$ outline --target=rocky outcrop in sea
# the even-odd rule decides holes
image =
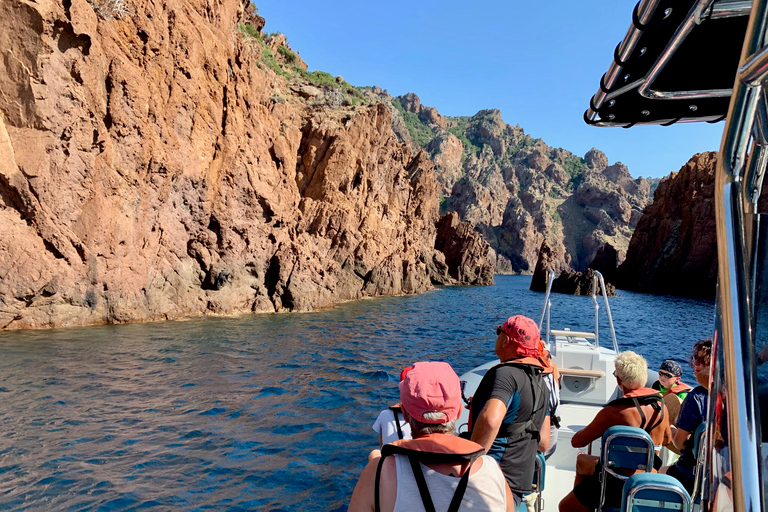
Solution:
[[[414,293],[442,284],[488,281],[481,244],[474,237],[451,243],[447,255],[435,249],[439,204],[434,165],[426,153],[401,143],[391,106],[371,102],[341,78],[311,71],[280,35],[267,37],[260,32],[263,22],[249,3],[238,0],[171,0],[162,3],[71,0],[66,2],[1,2],[0,8],[0,329],[156,320],[203,314],[304,311],[369,296]]]
[[[647,207],[632,237],[625,261],[619,268],[616,284],[620,288],[649,293],[705,297],[714,297],[717,275],[717,253],[714,208],[714,176],[717,152],[706,152],[694,155],[680,170],[661,180],[654,194],[653,203]]]

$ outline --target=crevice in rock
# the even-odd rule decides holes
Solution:
[[[266,198],[262,196],[258,196],[258,202],[262,209],[262,215],[266,223],[271,223],[274,216],[274,212]]]
[[[269,150],[270,156],[276,167],[279,172],[282,169],[283,163],[282,159],[276,156],[275,150],[274,149],[274,145],[270,146]]]
[[[226,86],[223,88],[222,109],[221,136],[224,137],[226,136],[226,128],[228,116],[228,89]]]
[[[217,247],[222,250],[223,245],[222,230],[221,225],[217,218],[212,214],[211,215],[209,221],[208,227],[207,228],[215,234],[217,239]]]
[[[107,130],[110,130],[112,126],[112,116],[110,110],[110,104],[111,94],[114,86],[110,68],[110,72],[107,76],[105,81],[106,97],[106,113],[103,121]],[[111,69],[111,63],[110,66]]]
[[[65,53],[68,49],[77,48],[84,56],[88,56],[90,52],[91,40],[89,36],[84,34],[78,35],[75,34],[71,24],[58,20],[53,24],[53,36],[58,42],[58,48],[61,53]]]
[[[49,252],[53,254],[56,259],[65,259],[64,255],[53,245],[50,241],[43,239],[43,242],[45,247]]]
[[[276,253],[270,258],[265,275],[265,287],[267,291],[267,294],[271,299],[274,295],[279,281],[280,271],[280,259]]]
[[[27,221],[28,213],[23,200],[17,190],[11,186],[6,176],[0,174],[0,199],[8,206],[16,210],[20,213],[22,219]]]

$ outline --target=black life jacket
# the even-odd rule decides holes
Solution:
[[[653,393],[644,395],[623,397],[615,399],[606,404],[606,406],[619,405],[634,405],[640,414],[641,422],[640,428],[649,433],[661,424],[664,419],[664,407],[662,402],[660,393]],[[646,425],[647,419],[642,409],[641,405],[651,405],[655,412],[659,414],[659,420],[650,425]]]
[[[430,434],[417,439],[401,440],[383,446],[380,460],[377,467],[374,492],[375,512],[380,512],[380,478],[384,460],[387,456],[396,454],[405,455],[409,460],[426,512],[436,512],[424,475],[419,464],[454,464],[459,463],[468,464],[460,480],[447,512],[457,512],[460,506],[467,487],[472,466],[476,460],[485,453],[484,448],[477,443],[451,435],[441,434]]]
[[[501,363],[496,366],[512,366],[521,369],[524,373],[531,388],[534,401],[530,417],[526,420],[518,420],[517,418],[511,423],[502,423],[495,438],[506,438],[515,436],[524,433],[528,433],[539,442],[540,438],[540,431],[534,420],[535,416],[549,403],[549,390],[541,378],[537,378],[542,374],[542,367],[533,365],[528,363],[529,358],[525,358]],[[517,389],[521,389],[521,382],[515,377]]]

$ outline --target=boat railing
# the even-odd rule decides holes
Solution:
[[[619,352],[617,340],[613,321],[603,276],[600,272],[595,270],[592,285],[592,298],[595,310],[595,334],[596,344],[598,344],[599,336],[599,324],[598,319],[599,305],[597,301],[597,287],[599,283],[605,307],[614,350],[617,354]]]
[[[553,269],[549,269],[547,276],[547,283],[544,301],[539,323],[539,331],[545,324],[545,341],[550,347],[551,354],[555,357],[557,349],[556,336],[564,337],[570,342],[577,338],[581,338],[594,341],[595,350],[600,348],[599,332],[599,310],[598,293],[602,295],[605,308],[614,351],[618,353],[618,345],[604,279],[600,271],[594,271],[591,296],[594,307],[594,333],[566,330],[552,330],[551,325],[551,310],[552,306],[551,295],[552,286],[555,278],[555,273]],[[551,339],[552,335],[556,339]]]

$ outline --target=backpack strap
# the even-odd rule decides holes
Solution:
[[[403,439],[404,437],[401,427],[400,423],[399,414],[403,414],[402,413],[401,407],[397,405],[395,405],[388,407],[393,413],[395,421],[395,424],[398,436],[398,439]]]
[[[405,455],[409,460],[426,512],[436,512],[420,463],[455,463],[459,462],[468,465],[463,474],[449,506],[448,512],[458,512],[466,490],[472,466],[477,459],[484,454],[484,448],[468,454],[435,453],[409,449],[391,444],[382,446],[382,454],[377,467],[374,491],[375,512],[380,512],[380,478],[384,460],[387,456],[396,454]]]

